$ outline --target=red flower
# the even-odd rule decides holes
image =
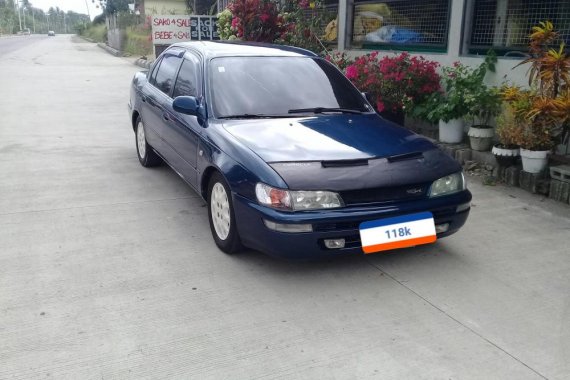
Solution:
[[[355,65],[351,65],[346,68],[346,77],[349,79],[355,79],[358,75],[358,70]]]
[[[378,112],[383,112],[385,110],[385,106],[383,102],[380,100],[378,100],[376,104],[376,105]]]

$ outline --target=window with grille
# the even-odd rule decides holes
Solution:
[[[570,0],[473,0],[472,23],[470,37],[468,44],[468,52],[474,54],[483,54],[491,48],[500,55],[511,56],[524,55],[528,48],[528,37],[532,27],[543,21],[551,21],[566,43],[570,43]]]
[[[338,33],[337,29],[338,17],[338,0],[325,0],[323,3],[323,7],[314,9],[310,8],[303,10],[303,17],[311,23],[312,23],[321,42],[326,45],[332,45],[336,44]],[[318,26],[314,24],[318,22]]]
[[[357,0],[354,5],[352,28],[352,47],[377,49],[381,48],[423,51],[446,51],[448,38],[450,7],[450,0],[391,0],[379,2],[363,1]]]

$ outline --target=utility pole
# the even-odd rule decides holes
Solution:
[[[15,1],[14,0],[14,4],[15,10],[16,10],[18,14],[19,24],[19,29],[21,32],[22,28],[20,13],[19,4],[19,0]]]
[[[90,21],[91,21],[90,13],[89,9],[88,2],[89,1],[85,0],[85,3],[87,11],[88,16]]]
[[[34,8],[32,8],[32,15],[33,27],[33,31],[35,35],[36,32],[35,21]]]
[[[18,16],[19,22],[19,30],[22,31],[22,23],[20,11],[20,0],[18,0],[17,3]]]

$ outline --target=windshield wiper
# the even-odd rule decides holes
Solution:
[[[365,112],[358,110],[354,109],[340,108],[315,107],[313,108],[291,109],[287,112],[290,114],[303,113],[316,113],[314,114],[329,112],[336,112],[354,114],[362,114]]]
[[[283,118],[292,117],[289,115],[282,115],[260,114],[252,114],[244,113],[246,114],[227,115],[218,117],[218,119],[261,119],[268,118],[266,119],[279,118]]]

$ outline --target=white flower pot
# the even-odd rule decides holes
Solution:
[[[520,153],[522,159],[523,171],[530,173],[539,173],[545,169],[547,165],[548,161],[548,155],[551,151],[534,151],[521,148]]]
[[[459,143],[463,141],[464,131],[463,129],[464,125],[464,121],[461,119],[453,119],[448,122],[445,122],[442,120],[439,121],[439,141],[446,143]]]
[[[520,149],[518,148],[513,149],[503,148],[498,144],[492,147],[492,152],[495,157],[498,164],[503,167],[507,167],[511,166],[515,164],[518,156],[520,156]]]
[[[490,127],[484,128],[477,126],[471,126],[468,131],[468,135],[470,139],[471,149],[478,151],[489,151],[492,145],[493,141],[494,133],[494,129]]]

